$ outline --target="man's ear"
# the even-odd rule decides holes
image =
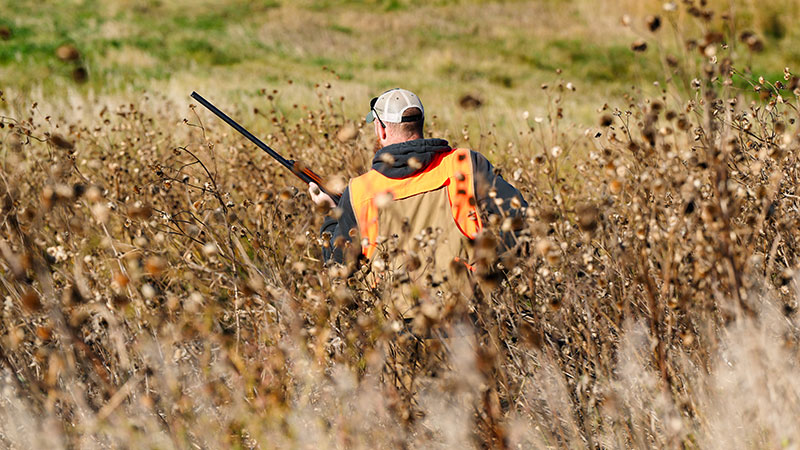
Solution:
[[[386,138],[386,129],[376,120],[374,123],[376,135],[381,140],[385,140]]]

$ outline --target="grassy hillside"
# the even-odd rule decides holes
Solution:
[[[136,95],[146,90],[173,95],[177,101],[195,88],[212,97],[251,103],[260,89],[284,89],[290,79],[295,83],[286,102],[311,101],[314,84],[336,82],[335,96],[344,95],[346,112],[362,114],[365,100],[387,88],[401,85],[418,91],[430,109],[454,127],[489,120],[512,127],[522,111],[541,114],[545,97],[539,86],[552,82],[557,68],[580,89],[580,101],[565,105],[575,120],[589,122],[607,95],[621,95],[633,85],[646,86],[666,78],[663,61],[652,51],[637,55],[629,49],[635,39],[649,40],[676,27],[694,29],[705,25],[683,12],[664,15],[661,2],[571,1],[351,1],[135,1],[18,1],[0,17],[0,25],[6,29],[0,50],[0,78],[6,90],[26,92],[40,89],[50,100],[62,99],[67,91]],[[755,73],[780,75],[784,66],[800,63],[798,32],[790,25],[798,15],[796,4],[788,1],[760,5],[736,1],[735,15],[741,29],[753,29],[764,39],[766,51],[753,56],[750,62]],[[461,98],[468,95],[478,99],[486,106],[479,112],[464,112],[458,105]],[[655,33],[648,32],[644,17],[649,14],[662,14],[665,26]],[[77,49],[74,61],[59,61],[56,50],[66,44]],[[629,26],[621,22],[624,13],[633,17]],[[667,46],[676,47],[675,41],[662,39]]]

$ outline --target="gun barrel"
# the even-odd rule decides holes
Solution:
[[[306,183],[317,183],[322,191],[334,199],[337,204],[341,196],[327,191],[321,184],[321,178],[313,172],[308,169],[300,170],[296,167],[294,161],[287,160],[259,139],[196,92],[194,90],[190,96],[197,101],[203,106],[225,122],[245,137],[262,150],[268,154]]]
[[[260,140],[243,127],[196,92],[192,91],[191,97],[198,101],[202,105],[220,118],[233,128],[275,159],[280,163],[291,170],[293,165],[292,163],[284,158],[267,145]]]

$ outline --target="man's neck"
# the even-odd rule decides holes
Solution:
[[[391,145],[415,140],[422,139],[422,136],[418,135],[413,135],[415,136],[408,137],[388,139],[382,142],[383,146],[381,147],[385,147]]]

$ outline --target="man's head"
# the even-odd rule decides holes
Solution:
[[[370,111],[366,118],[367,122],[374,122],[376,135],[382,147],[392,144],[423,138],[424,109],[420,100],[415,94],[407,90],[396,88],[388,91],[373,99],[370,104]]]

